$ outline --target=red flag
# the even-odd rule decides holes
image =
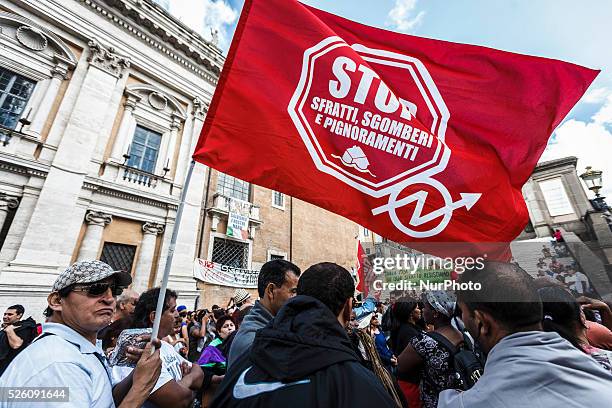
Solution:
[[[358,282],[356,290],[362,293],[365,300],[368,294],[368,287],[366,284],[365,262],[367,261],[367,257],[360,242],[358,242],[357,260],[357,270]]]
[[[557,60],[528,56],[481,47],[415,37],[362,25],[290,0],[247,0],[193,159],[231,175],[285,193],[338,213],[395,242],[419,243],[424,242],[509,242],[520,233],[529,218],[520,189],[532,172],[552,132],[593,81],[599,72]]]

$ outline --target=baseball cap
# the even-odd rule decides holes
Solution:
[[[179,312],[181,312],[187,309],[185,305],[181,305],[179,306],[175,309]]]
[[[235,291],[233,298],[235,303],[239,304],[245,301],[250,298],[251,295],[244,289],[240,288]]]
[[[101,261],[95,260],[88,260],[86,261],[80,261],[73,264],[66,268],[57,278],[52,287],[53,292],[58,291],[74,284],[91,283],[100,281],[112,276],[115,278],[118,286],[127,288],[131,284],[132,280],[131,275],[124,271],[113,270],[111,266]]]

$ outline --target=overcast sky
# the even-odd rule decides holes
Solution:
[[[565,0],[507,0],[501,1],[479,0],[302,0],[307,4],[362,23],[386,29],[426,37],[486,46],[509,51],[564,60],[602,71],[585,96],[556,130],[541,160],[548,160],[573,155],[577,156],[579,173],[588,165],[604,170],[604,193],[612,199],[612,48],[610,44],[612,37],[612,0],[591,0],[584,2]],[[208,39],[211,28],[219,31],[219,46],[227,52],[242,6],[243,0],[169,0],[169,11]]]

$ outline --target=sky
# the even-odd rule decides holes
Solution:
[[[398,32],[448,41],[486,46],[502,50],[563,60],[602,71],[584,96],[554,132],[540,161],[570,156],[578,157],[578,174],[588,165],[604,172],[603,195],[610,197],[608,202],[612,204],[612,118],[612,6],[610,0],[591,0],[584,2],[565,0],[505,0],[501,1],[479,0],[301,0],[304,3],[361,23]],[[211,29],[219,30],[219,47],[227,53],[244,0],[162,0],[169,3],[169,12],[209,40]]]

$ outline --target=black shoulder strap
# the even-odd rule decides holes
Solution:
[[[427,332],[426,335],[427,335],[435,340],[450,352],[451,357],[452,357],[458,352],[459,348],[454,345],[445,337],[439,333],[435,332],[431,331],[433,332]]]
[[[33,340],[32,343],[33,343],[40,340],[45,337],[47,337],[51,335],[54,335],[54,333],[47,332],[43,332],[43,333]]]

